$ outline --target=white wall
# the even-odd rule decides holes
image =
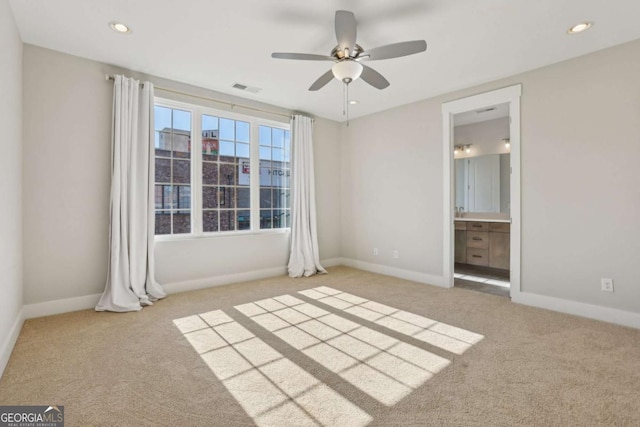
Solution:
[[[637,268],[640,263],[640,203],[638,187],[640,180],[640,88],[640,40],[481,86],[423,101],[352,121],[350,128],[344,128],[342,158],[342,253],[345,257],[442,277],[443,220],[442,216],[443,170],[441,103],[518,83],[523,84],[522,107],[522,291],[640,314],[640,284]],[[600,290],[600,277],[614,277],[615,293],[605,293]],[[400,260],[391,259],[391,249],[399,249]],[[381,248],[381,256],[374,257],[371,251],[374,246]]]
[[[113,83],[104,80],[105,73],[121,72],[139,78],[144,76],[104,64],[25,44],[24,49],[25,108],[24,145],[25,173],[25,209],[24,262],[25,304],[29,304],[101,293],[104,287],[107,266],[110,175],[110,127]],[[285,272],[288,250],[288,232],[166,241],[156,244],[157,280],[165,285],[256,271]],[[337,219],[339,166],[324,161],[316,167],[321,258],[332,258],[338,256],[339,225]],[[338,150],[339,125],[325,120],[316,120],[315,152],[317,159],[327,159]],[[286,110],[157,78],[150,78],[158,86],[290,114]],[[198,103],[223,110],[228,108],[220,104],[156,90],[156,95],[177,100]],[[278,116],[264,115],[269,119],[288,120]]]
[[[2,375],[22,323],[23,290],[22,279],[22,66],[22,43],[9,6],[7,1],[0,1],[0,128],[2,132],[0,163],[0,199],[3,205],[0,211],[0,376]]]

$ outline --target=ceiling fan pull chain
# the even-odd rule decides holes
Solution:
[[[345,83],[343,83],[343,116],[346,115],[346,92],[347,84]]]
[[[345,104],[346,114],[347,128],[349,125],[349,84],[346,84],[346,91]]]

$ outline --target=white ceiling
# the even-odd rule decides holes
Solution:
[[[349,108],[353,118],[504,77],[625,42],[640,38],[640,1],[634,0],[385,0],[330,0],[307,2],[296,0],[180,0],[9,0],[24,42],[215,90],[342,121],[342,85],[335,79],[319,92],[307,92],[308,87],[331,66],[331,62],[275,60],[269,56],[273,51],[328,54],[336,44],[333,19],[337,9],[354,11],[358,25],[358,43],[366,49],[406,40],[423,39],[428,43],[427,52],[407,57],[367,63],[385,76],[392,84],[382,92],[357,79],[351,86],[351,98],[361,102]],[[567,28],[585,19],[596,23],[590,30],[580,35],[566,35]],[[129,35],[120,35],[109,29],[108,23],[115,20],[128,24],[134,31]],[[258,94],[242,93],[230,87],[235,82],[264,89]]]

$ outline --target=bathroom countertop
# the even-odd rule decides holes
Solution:
[[[477,218],[461,217],[457,217],[453,219],[456,221],[463,221],[484,222],[505,223],[511,223],[511,219],[485,219]]]

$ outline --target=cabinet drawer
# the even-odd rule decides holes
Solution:
[[[482,266],[488,266],[489,264],[488,253],[488,249],[483,249],[467,247],[467,264],[477,265]]]
[[[489,228],[491,232],[502,232],[509,233],[510,231],[510,223],[489,223]]]
[[[468,222],[467,225],[467,230],[476,231],[489,231],[489,223],[485,222]]]
[[[464,221],[454,221],[455,226],[455,230],[466,230],[467,228],[467,223]]]
[[[467,241],[466,243],[468,248],[476,248],[485,249],[489,248],[489,232],[483,231],[467,231]]]

